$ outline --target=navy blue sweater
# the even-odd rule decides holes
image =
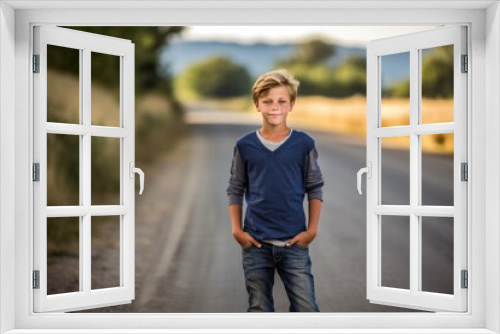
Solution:
[[[245,197],[247,204],[244,221],[245,230],[258,240],[287,240],[307,229],[303,204],[305,193],[315,188],[323,186],[323,181],[306,187],[307,160],[310,152],[314,149],[314,140],[304,132],[298,131],[293,131],[290,137],[279,147],[274,152],[265,147],[254,132],[249,133],[238,140],[236,146],[245,167]]]

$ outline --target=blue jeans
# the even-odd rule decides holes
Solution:
[[[280,247],[269,244],[262,243],[262,247],[258,248],[252,245],[248,248],[242,250],[243,256],[243,267],[244,271],[246,288],[249,295],[249,303],[248,312],[274,312],[273,290],[274,280],[274,276],[276,269],[284,284],[285,289],[290,302],[290,312],[320,312],[315,300],[314,281],[311,271],[311,262],[308,248],[296,245],[289,247]]]

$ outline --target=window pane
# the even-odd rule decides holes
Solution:
[[[56,294],[80,291],[79,268],[79,243],[80,217],[64,217],[62,218],[47,218],[47,294]]]
[[[51,45],[47,45],[47,121],[52,122],[78,124],[80,123],[80,86],[79,82],[80,54],[80,50]]]
[[[381,216],[381,267],[382,277],[381,285],[385,287],[389,287],[405,289],[410,289],[410,239],[409,216]]]
[[[410,102],[409,98],[410,94],[410,52],[406,52],[396,54],[381,56],[381,85],[382,89],[381,96],[381,127],[398,126],[410,125]]]
[[[91,289],[97,289],[115,287],[120,287],[120,216],[93,216],[91,219],[91,282]]]
[[[47,206],[76,206],[80,205],[80,152],[79,148],[80,144],[79,136],[72,135],[52,134],[47,134]]]
[[[453,45],[448,45],[422,50],[422,84],[422,95],[421,108],[422,124],[433,123],[454,122],[454,103],[453,99],[454,81],[454,56]]]
[[[454,133],[447,134],[421,135],[422,159],[422,196],[421,201],[422,205],[454,206],[454,201]]]
[[[450,217],[422,217],[422,254],[422,291],[450,294],[454,293],[453,283],[454,255],[454,220]]]
[[[91,52],[91,125],[120,127],[120,57],[96,52]]]
[[[91,137],[91,188],[92,196],[91,205],[120,205],[120,146],[121,138],[96,137]]]
[[[409,205],[410,187],[410,153],[409,155],[410,140],[409,136],[397,137],[381,138],[381,198],[381,205]]]

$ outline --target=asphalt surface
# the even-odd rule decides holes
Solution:
[[[204,120],[191,124],[188,136],[175,151],[147,170],[144,195],[136,197],[136,298],[129,306],[115,309],[121,312],[157,312],[190,313],[245,312],[247,304],[241,261],[241,249],[233,239],[227,209],[226,190],[234,142],[238,137],[257,128],[250,120],[247,124],[220,124]],[[310,246],[318,303],[322,312],[407,312],[412,310],[371,304],[366,298],[366,209],[365,182],[363,182],[363,195],[359,195],[356,188],[356,172],[365,165],[366,147],[362,141],[329,133],[308,131],[315,139],[320,156],[319,161],[325,181],[323,206],[318,236]],[[446,219],[435,220],[429,219],[424,222],[423,286],[426,291],[452,293],[453,249],[453,223]],[[383,219],[382,282],[386,286],[409,288],[409,227],[402,216]],[[383,198],[388,204],[408,198],[408,150],[388,150],[383,152]],[[452,168],[452,158],[425,154],[423,169],[427,172],[424,178],[424,194],[433,205],[449,205],[452,189],[447,179]],[[275,291],[275,307],[277,312],[287,312],[289,305],[282,283],[276,274]]]

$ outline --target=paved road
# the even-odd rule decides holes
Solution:
[[[146,171],[147,185],[143,196],[138,196],[136,204],[136,300],[126,308],[120,308],[121,312],[245,312],[247,302],[241,263],[241,250],[233,240],[227,210],[226,190],[233,145],[238,137],[256,128],[250,120],[246,125],[216,124],[205,119],[190,126],[189,135],[174,152]],[[325,312],[394,312],[410,310],[372,304],[366,300],[366,198],[356,193],[356,172],[365,165],[365,144],[347,138],[327,133],[309,132],[315,137],[320,156],[320,163],[326,183],[319,235],[310,247],[316,284],[316,294],[321,310]],[[423,255],[425,281],[423,286],[430,291],[449,292],[453,259],[452,224],[444,222],[437,224],[426,224],[424,231],[426,251]],[[396,287],[404,287],[409,284],[409,224],[387,219],[383,224],[384,249],[382,255],[384,284]],[[384,163],[383,185],[387,200],[404,199],[408,190],[404,185],[408,177],[408,152],[390,150],[383,155]],[[451,191],[443,180],[451,167],[452,159],[438,156],[425,156],[424,169],[432,170],[433,176],[424,180],[424,187],[434,204],[445,203]],[[275,298],[276,310],[282,312],[288,311],[288,302],[280,280],[276,279]]]

